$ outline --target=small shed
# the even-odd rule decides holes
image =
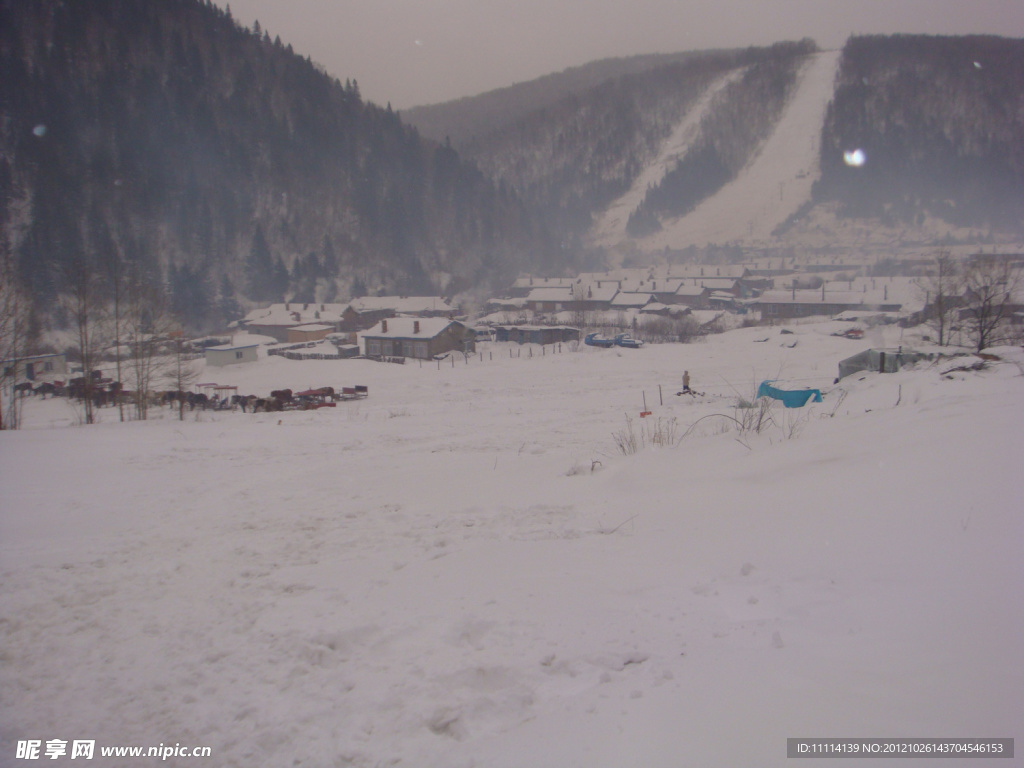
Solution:
[[[839,379],[861,371],[873,371],[883,373],[893,373],[898,371],[902,366],[915,363],[921,360],[934,358],[929,354],[898,348],[888,348],[868,349],[839,362]]]
[[[323,340],[329,334],[336,330],[332,325],[318,323],[295,326],[287,329],[287,343],[302,343]]]
[[[258,345],[253,344],[244,346],[224,345],[207,348],[205,352],[207,366],[219,367],[227,365],[258,361]]]

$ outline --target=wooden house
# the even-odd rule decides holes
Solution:
[[[299,343],[323,340],[329,334],[335,332],[335,326],[321,323],[313,323],[292,327],[287,329],[287,342],[292,343]]]
[[[405,357],[419,359],[431,359],[435,356],[454,350],[468,353],[475,350],[475,332],[464,323],[446,318],[423,318],[395,317],[382,320],[371,329],[362,334],[365,354],[370,357]]]

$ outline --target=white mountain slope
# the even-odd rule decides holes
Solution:
[[[629,216],[643,200],[649,187],[659,184],[665,176],[686,153],[697,135],[701,121],[707,112],[715,96],[727,86],[743,76],[745,69],[739,69],[724,75],[711,83],[707,90],[688,113],[683,118],[664,143],[656,159],[644,169],[627,192],[610,205],[594,225],[593,237],[596,244],[610,246],[626,240],[626,226]]]
[[[809,199],[812,185],[820,173],[818,162],[821,128],[827,105],[833,94],[835,74],[839,51],[826,51],[811,57],[800,74],[798,89],[782,116],[774,132],[757,155],[737,178],[686,216],[664,222],[662,231],[634,242],[641,250],[650,251],[729,242],[763,243],[769,239],[772,231]]]

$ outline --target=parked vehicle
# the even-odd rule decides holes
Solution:
[[[586,345],[604,348],[609,348],[615,345],[615,340],[601,336],[597,333],[590,333],[585,336],[584,341]]]
[[[623,333],[624,334],[618,334],[614,339],[614,344],[621,347],[635,348],[639,348],[644,345],[644,341],[633,338],[631,335]]]

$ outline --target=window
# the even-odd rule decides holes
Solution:
[[[242,359],[243,357],[243,352],[239,350],[235,352],[235,358],[238,359]]]
[[[369,339],[367,342],[367,354],[373,356],[381,356],[381,343],[379,339]]]
[[[44,371],[47,372],[52,372],[54,369],[54,364],[51,362],[45,362],[44,365]]]

